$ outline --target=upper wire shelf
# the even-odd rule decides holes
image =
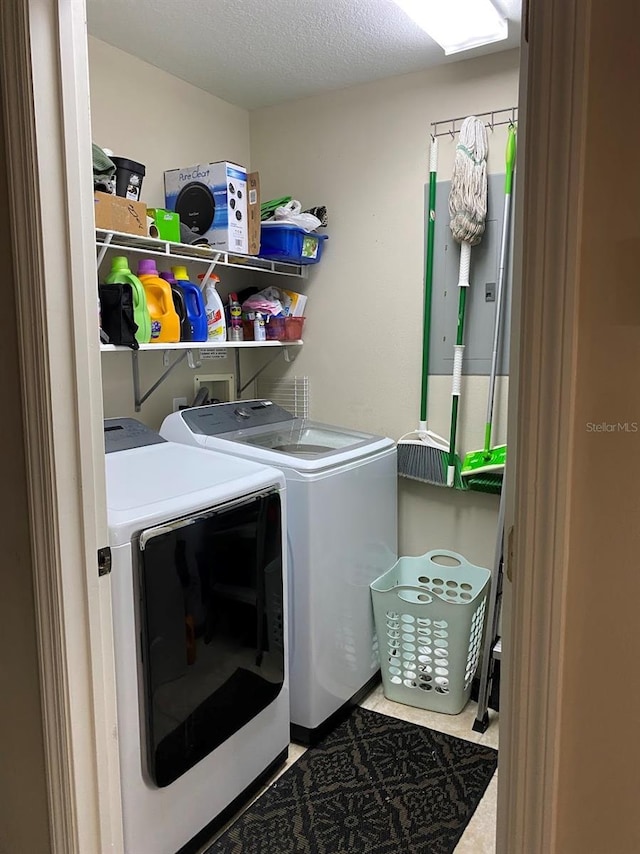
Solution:
[[[123,250],[136,253],[163,255],[170,259],[192,262],[200,262],[211,266],[208,276],[216,264],[243,269],[304,278],[308,277],[306,266],[275,261],[258,257],[218,251],[209,247],[187,245],[149,237],[144,237],[96,228],[96,242],[98,249],[97,267],[100,266],[108,249]]]
[[[517,124],[518,116],[518,107],[514,106],[483,113],[479,113],[475,114],[476,118],[484,121],[486,127],[492,131],[498,126],[511,125]],[[433,122],[431,123],[432,133],[431,135],[435,138],[445,136],[449,136],[453,139],[460,130],[462,123],[467,117],[465,116]]]

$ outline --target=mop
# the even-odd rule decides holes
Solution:
[[[427,403],[432,292],[434,251],[437,156],[437,139],[432,137],[430,146],[429,177],[429,205],[427,233],[423,318],[423,333],[421,397],[419,420],[417,429],[401,437],[397,444],[397,463],[399,475],[437,485],[444,485],[446,481],[446,469],[449,447],[444,439],[427,429]]]
[[[461,127],[457,146],[449,200],[450,226],[453,237],[460,245],[459,275],[458,279],[459,297],[456,342],[454,349],[454,362],[452,378],[452,400],[447,481],[447,487],[466,488],[460,476],[461,463],[456,451],[456,440],[464,348],[464,328],[467,290],[469,282],[471,247],[479,243],[484,232],[487,208],[487,182],[486,165],[488,144],[485,126],[478,118],[472,116],[465,119]]]
[[[507,447],[503,445],[491,447],[498,352],[501,326],[503,294],[506,272],[510,227],[511,200],[516,149],[516,137],[515,126],[509,125],[506,154],[505,194],[496,299],[491,370],[490,376],[485,429],[484,449],[468,453],[463,463],[461,474],[469,489],[497,494],[501,490]]]

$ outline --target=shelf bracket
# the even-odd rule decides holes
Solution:
[[[151,395],[164,381],[177,365],[184,361],[185,358],[190,358],[190,367],[196,367],[191,350],[185,350],[171,362],[155,383],[142,395],[140,388],[140,381],[138,355],[138,351],[132,351],[132,367],[135,411],[139,413],[142,405]],[[166,356],[166,350],[163,354],[163,362]]]
[[[237,399],[240,399],[241,395],[252,382],[256,379],[278,358],[282,352],[287,363],[293,360],[290,354],[290,348],[285,346],[281,349],[276,350],[268,360],[243,384],[241,379],[240,356],[240,352],[237,348],[234,353],[235,357],[236,393]]]
[[[107,252],[110,246],[113,236],[114,236],[112,232],[107,232],[104,239],[104,244],[100,247],[97,258],[97,270],[99,271],[102,263]]]
[[[202,280],[202,287],[203,287],[211,275],[215,267],[221,256],[221,252],[217,252],[214,257],[209,264]]]

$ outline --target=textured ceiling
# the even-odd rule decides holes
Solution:
[[[493,0],[509,19],[509,39],[490,47],[445,58],[443,51],[390,0],[199,0],[87,0],[89,33],[227,101],[249,109],[276,104],[321,92],[415,71],[477,55],[512,48],[519,44],[521,0]]]

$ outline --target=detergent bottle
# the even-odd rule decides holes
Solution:
[[[130,271],[127,257],[119,256],[113,258],[111,271],[105,280],[107,284],[130,284],[133,295],[134,320],[138,328],[134,336],[139,344],[149,343],[151,336],[151,323],[144,286],[139,279]]]
[[[185,297],[181,287],[177,284],[172,272],[161,271],[159,276],[170,284],[172,294],[173,304],[180,321],[180,341],[189,341],[193,340],[191,336],[191,327],[187,317],[185,301]]]
[[[151,318],[151,343],[176,343],[180,341],[180,320],[174,306],[170,284],[159,276],[154,259],[143,259],[139,262],[138,271],[138,276],[144,287],[147,299],[147,304]]]
[[[223,342],[227,340],[224,305],[216,289],[216,285],[220,282],[219,276],[212,274],[204,282],[204,300],[208,331],[207,340],[211,342]],[[204,275],[198,277],[204,281]]]
[[[183,292],[187,319],[190,326],[191,341],[208,341],[207,320],[203,295],[199,287],[189,280],[186,266],[175,266],[171,269],[176,282]]]

